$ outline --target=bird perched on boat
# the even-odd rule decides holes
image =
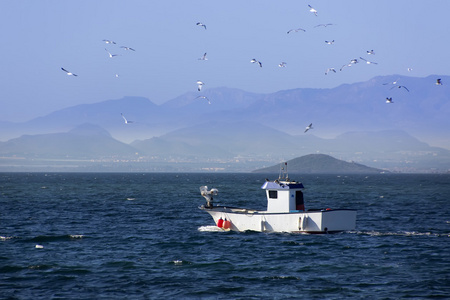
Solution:
[[[286,67],[286,62],[282,62],[277,66],[282,67]]]
[[[197,87],[198,91],[202,91],[201,90],[204,84],[202,81],[198,80],[197,83]]]
[[[329,72],[333,72],[336,73],[336,72],[335,68],[328,68],[325,73],[326,76]]]
[[[311,122],[305,129],[304,133],[306,133],[308,130],[313,129],[312,124]]]
[[[61,71],[62,69],[65,73],[66,72],[67,75],[72,76],[78,76],[78,75],[68,71],[68,70],[65,69],[61,67]]]
[[[335,41],[333,40],[331,41],[325,41],[325,43],[330,44],[328,45],[334,44]]]
[[[207,56],[206,58],[207,54],[206,52],[205,52],[202,57],[198,58],[198,60],[208,60]]]
[[[359,58],[367,63],[365,64],[377,64],[379,63],[369,61],[361,57]]]
[[[315,9],[310,5],[307,6],[311,9],[309,11],[315,14],[315,16],[318,16],[318,11]]]
[[[287,31],[287,35],[288,34],[292,32],[296,32],[301,31],[306,32],[306,30],[301,28],[296,28],[298,29],[289,29],[291,30]]]
[[[108,54],[110,58],[112,58],[118,56],[118,54],[111,54],[105,47],[105,50]]]
[[[249,62],[254,63],[260,64],[258,65],[261,67],[262,67],[262,63],[261,62],[256,60],[257,59],[253,59]]]
[[[208,101],[208,104],[211,104],[210,100],[208,100],[210,99],[205,96],[199,96],[194,99],[196,99],[200,98],[204,99]]]
[[[132,121],[127,120],[123,114],[122,112],[121,115],[124,120],[124,123],[126,124],[135,123]]]
[[[122,46],[119,48],[124,48],[122,49],[127,50],[136,51],[136,50],[130,47]]]
[[[402,85],[395,85],[390,89],[399,88],[399,89],[403,88],[407,91],[409,92],[409,89],[406,87]]]
[[[197,26],[201,26],[206,30],[207,29],[205,24],[201,23],[202,22],[197,22],[196,24]]]
[[[107,44],[115,44],[117,43],[111,40],[108,40],[104,39],[103,41]]]
[[[393,103],[392,98],[393,97],[388,97],[390,98],[386,97],[386,103],[391,104],[389,103]]]
[[[368,49],[367,54],[371,55],[375,55],[375,54],[374,50],[369,50]]]
[[[438,85],[442,85],[441,79],[439,79],[441,78],[437,79],[435,84]]]

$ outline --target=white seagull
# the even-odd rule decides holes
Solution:
[[[355,64],[359,62],[358,61],[357,59],[353,59],[347,64],[343,65],[340,69],[340,71],[342,71],[344,67],[350,67]]]
[[[367,63],[365,64],[378,64],[376,62],[372,62],[365,59],[361,57],[359,58]]]
[[[282,67],[286,67],[286,62],[282,62],[277,66]]]
[[[325,43],[330,44],[328,45],[334,44],[335,41],[333,40],[331,41],[325,41]]]
[[[202,81],[198,80],[197,83],[197,87],[198,91],[202,91],[201,90],[204,84]]]
[[[127,50],[136,51],[136,50],[130,47],[122,46],[119,48],[124,48],[122,49]]]
[[[198,58],[198,60],[208,60],[207,56],[206,58],[207,54],[206,51],[201,58]]]
[[[375,54],[374,50],[368,50],[367,53],[369,55],[375,55]]]
[[[78,75],[68,71],[68,70],[65,69],[61,67],[61,71],[62,69],[65,73],[66,72],[67,75],[72,76],[78,76]]]
[[[407,69],[408,72],[411,72],[413,69],[409,67]]]
[[[399,88],[399,89],[403,88],[407,91],[409,92],[409,89],[406,87],[402,85],[395,85],[390,89]]]
[[[314,26],[314,28],[319,27],[326,27],[331,25],[335,25],[331,23],[327,23],[329,24],[321,24]]]
[[[333,72],[336,73],[336,72],[335,68],[328,68],[325,73],[326,76],[329,72]]]
[[[208,104],[211,104],[210,100],[205,96],[199,96],[194,99],[196,99],[200,98],[204,99],[208,101]]]
[[[397,83],[399,79],[399,78],[395,80],[395,81],[387,83],[383,83],[383,85],[391,85],[389,84],[397,85]]]
[[[440,78],[438,79],[437,79],[435,84],[438,85],[443,85]]]
[[[107,44],[115,44],[117,43],[111,40],[108,40],[104,39],[103,41]]]
[[[315,16],[318,16],[318,13],[316,9],[315,9],[310,5],[307,6],[311,9],[309,11],[315,14]]]
[[[126,124],[133,123],[135,122],[127,120],[123,114],[122,112],[121,115],[124,120],[125,125]]]
[[[105,47],[105,50],[108,54],[110,58],[112,58],[118,56],[118,54],[111,54]]]
[[[201,23],[202,22],[197,22],[196,25],[204,27],[205,31],[207,29],[205,24]]]
[[[262,67],[262,63],[261,62],[256,60],[257,59],[253,59],[249,62],[254,63],[258,63],[260,67]]]
[[[386,97],[386,103],[390,104],[393,103],[392,98],[393,97],[388,97],[390,98]]]
[[[287,35],[288,34],[292,32],[296,32],[301,31],[306,32],[306,30],[301,28],[296,28],[298,29],[289,29],[291,30],[287,31]]]
[[[304,133],[306,133],[308,130],[313,129],[312,124],[311,122],[310,125],[308,125],[305,129]]]

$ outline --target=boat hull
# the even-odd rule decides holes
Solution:
[[[202,207],[200,208],[209,213],[217,225],[221,218],[226,219],[231,222],[230,230],[241,232],[245,231],[272,232],[288,232],[311,233],[330,233],[354,230],[356,226],[356,210],[348,209],[337,209],[317,210],[302,212],[304,211],[294,211],[287,213],[269,213],[269,212],[219,206],[210,208]]]

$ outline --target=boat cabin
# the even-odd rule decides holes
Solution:
[[[266,190],[267,202],[268,200],[267,209],[267,213],[286,213],[300,211],[304,211],[305,209],[302,189],[304,188],[303,184],[299,182],[274,180],[276,181],[267,181],[263,184],[261,188]]]

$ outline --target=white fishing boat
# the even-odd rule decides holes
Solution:
[[[291,181],[286,174],[283,178],[280,176],[277,180],[271,181],[268,180],[260,187],[266,191],[267,203],[267,209],[263,211],[250,209],[225,206],[213,206],[213,196],[218,195],[218,190],[213,188],[209,191],[207,186],[200,187],[201,194],[207,201],[206,205],[199,207],[211,215],[216,225],[224,230],[231,230],[241,232],[245,231],[272,232],[311,233],[331,233],[354,230],[356,225],[356,217],[357,211],[353,209],[305,209],[302,189],[304,189],[302,182]]]

